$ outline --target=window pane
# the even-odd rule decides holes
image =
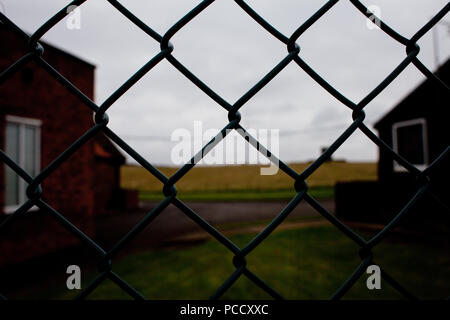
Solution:
[[[31,175],[35,177],[36,173],[37,148],[36,143],[36,128],[31,126],[24,126],[24,153],[23,157],[24,161],[24,169]]]
[[[416,124],[397,128],[397,139],[398,153],[403,157],[410,162],[415,165],[420,165],[425,164],[424,148],[423,131],[423,124]]]
[[[5,150],[7,154],[11,157],[11,159],[17,162],[19,161],[19,125],[12,123],[7,123],[6,128],[6,146]],[[5,201],[7,206],[19,204],[19,178],[17,174],[11,169],[6,165],[6,197]]]
[[[6,128],[6,152],[11,159],[17,162],[19,161],[19,125],[14,123],[7,123]]]
[[[8,167],[7,166],[6,173],[6,204],[7,206],[18,205],[19,203],[19,180],[18,176],[13,170]]]

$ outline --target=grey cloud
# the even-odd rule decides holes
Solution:
[[[228,102],[233,103],[282,59],[287,53],[285,46],[269,34],[239,8],[232,0],[217,0],[171,39],[175,47],[174,55],[208,85],[224,97]],[[357,103],[386,77],[405,57],[404,48],[379,30],[367,30],[365,17],[347,1],[341,1],[298,40],[301,50],[300,56],[333,85]],[[185,78],[167,62],[163,61],[109,109],[111,128],[122,135],[152,137],[156,139],[127,139],[131,144],[147,158],[159,164],[170,164],[170,146],[159,138],[180,127],[191,129],[195,120],[204,120],[204,127],[221,128],[228,122],[226,112]],[[317,156],[321,146],[331,143],[342,131],[340,125],[346,125],[352,120],[350,111],[316,83],[293,62],[244,106],[241,112],[243,116],[242,123],[254,127],[278,128],[290,134],[281,135],[280,148],[281,158],[290,161],[303,161]],[[159,51],[159,44],[129,22],[106,1],[90,1],[82,6],[82,30],[68,31],[63,21],[45,36],[45,40],[96,64],[96,102],[100,103]],[[372,0],[368,5],[378,5],[382,10],[382,17],[394,28],[409,37],[446,4],[446,0],[404,2],[384,0]],[[323,4],[326,0],[288,1],[248,0],[248,4],[288,36]],[[161,35],[200,1],[166,0],[139,1],[120,1]],[[43,0],[0,0],[4,4],[7,16],[30,33],[70,1]],[[371,124],[394,105],[424,78],[412,66],[367,107],[367,121]],[[375,160],[377,154],[375,146],[358,134],[338,151],[337,156],[353,160]],[[419,57],[434,70],[432,45],[428,37],[421,42],[422,51]],[[450,43],[444,32],[440,32],[442,61],[450,56]]]

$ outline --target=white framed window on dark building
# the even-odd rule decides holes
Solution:
[[[425,169],[429,162],[428,138],[427,135],[427,123],[425,118],[418,118],[415,119],[394,123],[392,127],[393,141],[393,150],[412,164],[421,170]],[[394,162],[394,171],[401,172],[407,170],[395,161]]]
[[[13,160],[29,174],[33,177],[37,175],[40,169],[41,143],[41,120],[14,116],[6,115],[5,138],[5,150],[9,157]],[[15,173],[12,169],[5,165],[5,204],[4,213],[11,213],[26,201],[26,191],[27,183]]]

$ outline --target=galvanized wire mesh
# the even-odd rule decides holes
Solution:
[[[443,98],[448,99],[450,88],[427,69],[417,57],[420,50],[417,42],[450,11],[450,2],[409,39],[401,35],[379,19],[358,0],[349,0],[361,13],[379,25],[383,32],[405,47],[406,57],[381,83],[359,102],[353,102],[333,87],[302,59],[300,46],[296,43],[309,28],[326,14],[340,0],[330,0],[289,36],[284,35],[274,27],[242,0],[235,0],[236,4],[263,28],[287,47],[288,53],[276,66],[234,103],[229,103],[205,84],[171,54],[176,49],[169,41],[179,31],[205,10],[215,0],[203,0],[171,27],[164,35],[160,35],[116,0],[107,0],[111,5],[149,36],[160,44],[160,51],[99,106],[93,102],[42,58],[43,48],[38,41],[68,14],[70,6],[81,6],[87,0],[75,0],[65,7],[29,36],[4,15],[0,13],[0,19],[7,27],[28,41],[28,52],[0,74],[0,85],[30,62],[34,61],[82,102],[89,109],[95,112],[94,125],[80,137],[36,176],[32,177],[1,150],[0,159],[27,183],[27,201],[22,205],[0,225],[0,231],[4,230],[12,220],[36,206],[47,212],[84,244],[98,253],[98,276],[78,295],[77,299],[84,299],[107,278],[111,280],[135,299],[144,299],[143,295],[113,271],[112,260],[122,249],[171,204],[175,206],[234,254],[233,262],[235,270],[212,295],[210,299],[219,299],[239,277],[245,276],[274,298],[283,299],[282,295],[254,273],[246,262],[246,256],[264,241],[288,216],[301,201],[305,201],[350,239],[360,246],[361,263],[337,291],[332,295],[332,299],[339,299],[353,286],[369,265],[375,263],[372,251],[399,223],[408,213],[411,207],[425,194],[430,194],[430,174],[438,164],[443,164],[449,154],[449,147],[426,168],[422,171],[403,158],[375,135],[364,122],[365,116],[364,108],[412,63],[419,70],[439,88]],[[259,91],[280,73],[289,63],[295,63],[330,94],[352,111],[352,123],[327,150],[302,172],[297,172],[263,148],[258,149],[288,175],[292,178],[296,195],[268,226],[241,249],[177,197],[176,183],[181,179],[216,145],[233,129],[245,134],[249,143],[256,147],[260,143],[240,125],[241,117],[239,111]],[[165,198],[130,231],[107,252],[92,239],[86,235],[41,198],[43,193],[40,184],[67,159],[101,131],[165,185],[162,190]],[[196,155],[170,177],[166,176],[145,159],[108,127],[108,117],[106,112],[120,97],[165,58],[174,67],[221,107],[228,111],[228,124]],[[376,145],[387,152],[412,175],[416,177],[420,185],[415,194],[383,229],[367,242],[333,215],[309,194],[306,179],[328,159],[356,130],[360,130]],[[413,299],[417,298],[382,269],[382,277],[406,298]]]

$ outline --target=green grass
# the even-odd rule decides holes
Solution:
[[[252,165],[233,165],[225,167],[221,166],[195,167],[190,171],[176,184],[179,194],[184,200],[199,201],[222,201],[245,200],[279,200],[292,198],[294,194],[294,183],[293,179],[280,170],[273,176],[260,176],[260,166]],[[377,180],[376,163],[361,163],[329,162],[324,164],[307,179],[312,195],[318,198],[333,198],[333,187],[337,181]],[[162,199],[162,183],[140,166],[123,166],[121,170],[121,186],[126,189],[135,189],[140,191],[141,200],[158,201]],[[309,164],[304,163],[289,165],[298,172],[302,172]],[[176,172],[177,168],[158,168],[167,176],[171,176]]]
[[[178,195],[181,200],[188,201],[213,201],[256,201],[279,200],[292,199],[296,194],[294,189],[288,189],[286,190],[243,190],[201,191],[180,192]],[[334,196],[334,188],[330,186],[325,186],[323,187],[311,187],[308,193],[317,199],[332,199]],[[141,201],[160,201],[164,199],[164,196],[161,191],[141,191],[139,195]]]
[[[247,257],[248,268],[289,299],[327,299],[336,291],[359,264],[358,247],[339,232],[336,228],[327,225],[275,232],[259,247]],[[232,263],[232,255],[216,241],[209,241],[201,245],[180,250],[170,249],[151,251],[129,255],[113,263],[113,270],[149,299],[206,299],[221,285],[234,270]],[[434,246],[428,246],[419,244],[392,243],[383,243],[374,250],[376,262],[408,289],[415,293],[421,298],[442,298],[448,296],[450,289],[450,258],[447,252]],[[364,274],[359,282],[348,293],[344,298],[353,299],[398,299],[402,297],[383,280],[381,290],[369,291],[364,284],[368,276]],[[241,277],[223,297],[227,299],[265,299],[270,297],[246,278]],[[91,299],[129,299],[127,295],[113,283],[108,280],[92,293]],[[244,246],[255,235],[236,235],[231,238],[238,246]],[[65,291],[52,298],[62,299],[71,298],[74,292]],[[84,279],[84,285],[95,275],[92,274]]]

